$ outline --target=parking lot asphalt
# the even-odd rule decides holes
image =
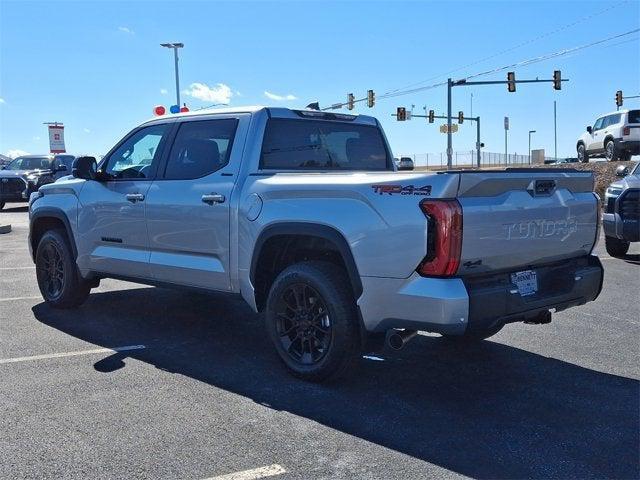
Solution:
[[[26,242],[28,227],[26,208],[7,206],[0,214],[0,223],[12,223],[13,233],[0,236],[0,478],[135,478],[202,479],[234,474],[225,478],[398,478],[638,478],[640,434],[640,306],[640,244],[634,244],[625,260],[608,257],[602,239],[597,249],[606,269],[603,292],[595,302],[555,314],[551,325],[510,324],[496,336],[473,347],[452,346],[436,336],[420,335],[403,350],[364,359],[353,377],[330,385],[313,385],[291,378],[280,364],[263,330],[262,319],[236,297],[195,294],[106,280],[77,311],[58,311],[48,308],[40,298]]]

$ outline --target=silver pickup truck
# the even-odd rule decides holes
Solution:
[[[282,361],[294,375],[317,382],[344,373],[366,349],[385,342],[398,349],[419,331],[436,332],[451,340],[465,342],[488,338],[510,322],[549,323],[551,313],[594,300],[600,292],[603,275],[602,263],[591,253],[598,237],[598,203],[591,174],[555,169],[490,171],[398,172],[381,126],[376,118],[306,110],[256,107],[205,111],[155,118],[134,129],[97,164],[92,156],[76,159],[72,177],[44,186],[30,198],[30,246],[36,267],[38,285],[46,302],[54,308],[78,307],[102,278],[116,278],[160,286],[176,286],[241,295],[256,312],[265,312],[266,329]]]

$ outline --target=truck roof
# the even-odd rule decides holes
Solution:
[[[352,119],[359,123],[376,125],[377,120],[373,117],[366,115],[357,114],[321,111],[302,108],[298,109],[292,108],[261,106],[231,106],[220,108],[208,108],[191,111],[184,113],[170,114],[166,114],[162,116],[156,116],[149,119],[142,123],[143,124],[164,119],[179,118],[189,118],[201,116],[220,114],[253,113],[263,110],[267,110],[272,117],[281,118],[300,118],[296,112],[303,112],[308,114],[309,118],[327,116],[325,117],[336,116],[341,117],[336,119]]]

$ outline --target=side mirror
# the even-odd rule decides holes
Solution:
[[[590,135],[593,131],[591,126],[587,126],[586,129],[586,130]]]
[[[88,180],[95,180],[97,172],[97,162],[95,157],[87,156],[83,156],[75,159],[73,163],[72,171],[72,175],[77,178]]]
[[[410,171],[414,170],[414,163],[412,159],[408,157],[402,157],[400,160],[398,167],[398,170],[403,171]]]
[[[616,170],[616,176],[619,177],[624,177],[628,175],[629,174],[629,170],[628,166],[620,165]]]

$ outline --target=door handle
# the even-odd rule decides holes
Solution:
[[[137,193],[133,193],[135,194],[126,194],[125,197],[127,200],[133,203],[137,202],[138,201],[143,201],[145,197],[143,194]]]
[[[223,203],[225,200],[225,196],[221,194],[213,193],[209,194],[204,194],[201,198],[203,203],[208,203],[206,204],[212,205],[215,203]]]

